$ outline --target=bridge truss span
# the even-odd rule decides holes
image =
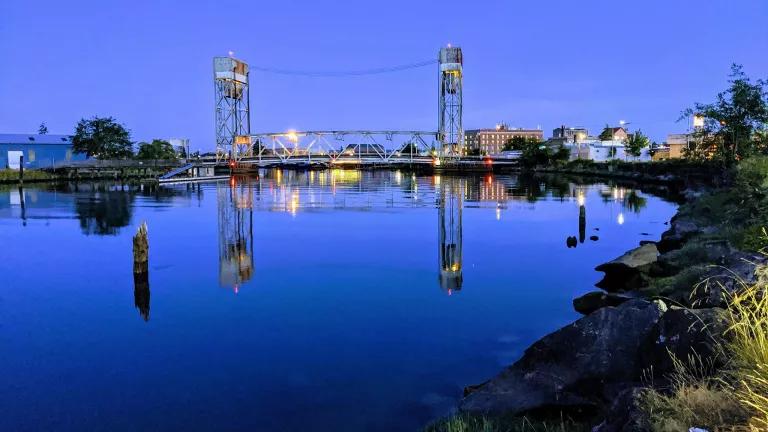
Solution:
[[[298,161],[315,162],[326,161],[333,163],[356,162],[389,162],[394,160],[413,161],[430,159],[436,154],[438,133],[434,131],[400,130],[325,130],[323,131],[292,131],[272,133],[260,133],[250,135],[246,143],[238,148],[237,153],[233,155],[236,161],[241,162],[248,160],[276,160],[281,162]]]

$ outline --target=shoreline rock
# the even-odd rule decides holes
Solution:
[[[507,414],[518,415],[531,412],[564,411],[577,415],[598,412],[615,394],[629,383],[638,381],[641,374],[639,350],[667,308],[663,302],[634,299],[617,306],[602,308],[544,337],[529,347],[520,359],[494,378],[469,390],[460,405],[460,411],[479,414]]]
[[[611,306],[617,306],[634,298],[628,295],[611,293],[607,293],[603,291],[593,291],[574,299],[573,302],[574,310],[582,314],[587,315],[601,308]]]
[[[609,292],[616,292],[629,291],[639,288],[643,285],[642,276],[642,272],[657,261],[659,252],[655,243],[647,243],[627,252],[621,256],[598,266],[594,269],[605,273],[604,278],[595,285]]]

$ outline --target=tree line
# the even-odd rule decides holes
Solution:
[[[111,117],[99,117],[95,116],[89,119],[81,119],[76,126],[74,135],[72,137],[73,151],[85,154],[89,157],[101,159],[127,159],[131,158],[147,160],[186,158],[186,150],[182,147],[176,149],[166,140],[154,139],[150,142],[140,142],[135,144],[131,139],[129,130],[124,126]]]

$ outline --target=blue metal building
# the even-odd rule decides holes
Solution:
[[[72,141],[70,135],[38,134],[0,134],[0,169],[8,168],[19,169],[19,157],[23,155],[24,168],[47,168],[59,163],[86,159],[85,154],[75,153],[72,149]]]

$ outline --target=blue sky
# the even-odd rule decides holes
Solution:
[[[212,58],[230,51],[253,65],[306,70],[355,70],[429,60],[446,42],[463,47],[465,60],[465,128],[489,127],[502,120],[515,127],[542,127],[547,135],[560,124],[586,126],[596,133],[602,125],[625,119],[657,140],[686,128],[676,121],[681,110],[697,101],[709,101],[725,86],[730,63],[742,63],[750,77],[768,77],[768,2],[764,0],[716,1],[472,1],[289,1],[45,1],[3,0],[0,4],[0,132],[33,132],[45,120],[51,133],[71,133],[80,117],[113,116],[130,128],[135,140],[177,136],[190,137],[193,150],[214,148]],[[351,78],[314,78],[251,73],[252,131],[267,132],[295,129],[437,129],[437,66],[395,73]]]

